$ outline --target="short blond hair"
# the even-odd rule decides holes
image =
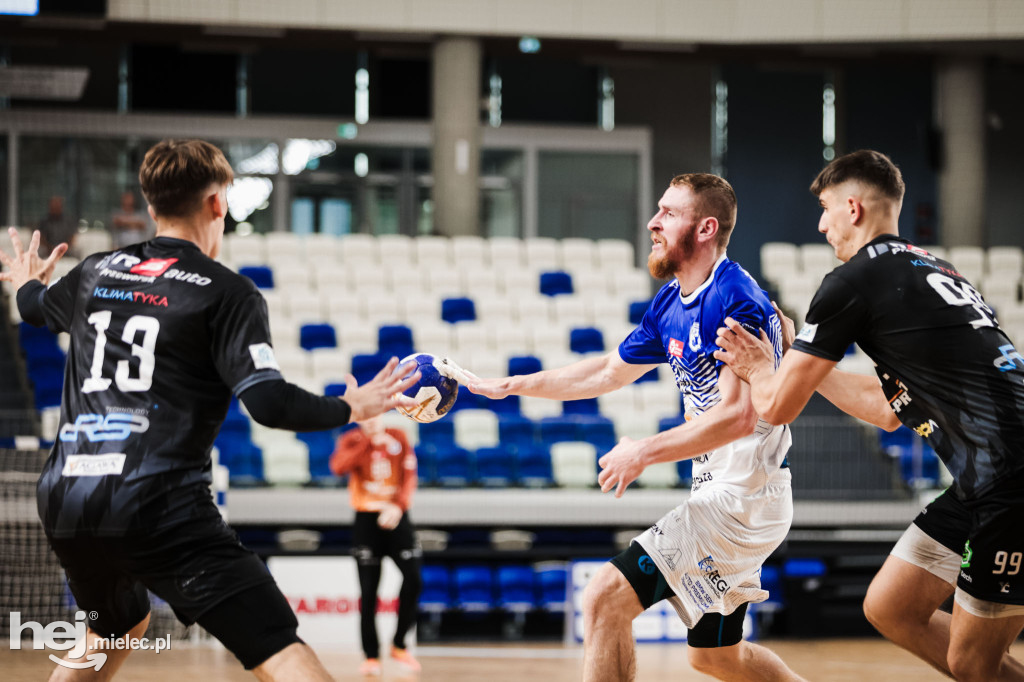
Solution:
[[[690,173],[675,176],[670,183],[673,187],[688,187],[696,197],[696,211],[700,217],[715,217],[718,223],[717,243],[720,249],[727,246],[737,218],[737,200],[733,188],[724,178],[710,173]]]

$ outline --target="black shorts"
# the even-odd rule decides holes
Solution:
[[[222,521],[218,519],[193,522],[144,534],[114,537],[49,538],[51,545],[67,575],[69,586],[79,607],[87,613],[88,627],[101,636],[121,637],[142,621],[150,611],[147,588],[169,604],[179,620],[188,625],[198,622],[220,640],[248,667],[254,667],[296,639],[296,618],[260,558],[241,545],[236,534]],[[260,652],[251,651],[255,639],[263,643]],[[266,653],[268,637],[272,648],[283,641],[285,645]],[[255,599],[255,609],[248,606]]]
[[[956,585],[966,593],[979,599],[1004,604],[1024,604],[1024,524],[1024,480],[1017,477],[984,494],[979,499],[965,502],[958,496],[955,484],[932,502],[919,514],[914,523],[929,536],[952,551],[962,555],[961,568]]]
[[[398,525],[393,529],[382,529],[377,524],[378,512],[356,512],[352,532],[352,552],[359,565],[369,565],[378,564],[385,555],[395,561],[421,558],[422,552],[415,538],[415,529],[407,512],[403,515]]]
[[[633,542],[626,550],[611,559],[611,563],[622,572],[636,593],[641,604],[645,610],[654,604],[675,595],[651,558],[639,543]],[[707,613],[688,631],[687,645],[696,648],[716,648],[735,645],[742,640],[744,620],[747,608],[745,603],[727,616],[717,613]]]

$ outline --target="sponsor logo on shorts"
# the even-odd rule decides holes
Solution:
[[[684,346],[679,340],[670,337],[668,349],[668,353],[672,356],[677,358],[681,358],[683,354],[683,350]]]
[[[818,326],[817,324],[805,324],[799,333],[796,338],[799,340],[809,343],[813,342]]]
[[[710,471],[705,473],[696,475],[692,479],[691,491],[697,491],[704,485],[711,482],[713,479],[713,475]]]
[[[938,427],[937,423],[933,420],[929,419],[927,422],[923,422],[913,430],[919,435],[925,438],[930,437]]]
[[[724,580],[716,567],[712,556],[709,555],[698,562],[698,566],[704,574],[709,585],[720,595],[724,594],[730,587],[727,581]]]
[[[672,547],[668,548],[659,548],[659,552],[670,569],[674,569],[681,559],[682,554],[680,549]]]
[[[121,475],[126,457],[125,453],[111,453],[99,455],[68,455],[62,470],[62,476],[69,477],[87,477],[113,475]]]
[[[970,546],[970,540],[966,541],[964,550],[962,556],[961,564],[961,568],[969,568],[971,564],[971,560],[973,556],[973,551]]]
[[[155,294],[149,294],[142,292],[128,290],[110,289],[103,287],[95,287],[93,293],[93,297],[108,300],[115,300],[125,302],[141,303],[141,304],[164,307],[168,307],[168,300],[166,296]]]
[[[280,367],[277,361],[272,348],[268,343],[260,343],[258,344],[253,344],[249,346],[249,351],[254,363],[255,369],[272,369],[280,371]]]
[[[700,582],[696,582],[688,575],[683,575],[681,582],[681,586],[683,590],[690,598],[693,603],[702,611],[706,611],[714,602],[714,598],[708,593]]]
[[[643,555],[638,560],[638,568],[646,575],[652,575],[656,569],[655,563],[651,557],[647,555]]]

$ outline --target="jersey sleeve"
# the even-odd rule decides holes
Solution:
[[[54,283],[47,290],[43,298],[43,312],[47,326],[52,332],[69,332],[72,324],[73,314],[75,309],[83,262],[76,266],[66,275]]]
[[[654,364],[666,362],[666,352],[657,323],[658,300],[655,300],[648,308],[639,325],[619,344],[619,354],[622,360],[630,364]]]
[[[722,308],[722,316],[711,324],[704,323],[701,328],[703,351],[706,355],[713,358],[713,353],[719,349],[716,342],[719,328],[725,327],[725,320],[728,316],[735,320],[747,331],[756,337],[760,339],[760,330],[769,331],[763,311],[758,302],[748,295],[734,296],[725,302]],[[715,368],[721,368],[725,363],[720,360],[715,359]]]
[[[255,288],[239,286],[228,291],[215,311],[210,322],[211,327],[212,351],[215,365],[221,377],[236,396],[259,382],[283,378],[272,350],[266,302]]]
[[[793,344],[793,348],[803,352],[837,362],[842,359],[847,349],[868,326],[870,321],[869,310],[857,292],[842,278],[833,272],[825,277],[812,300],[803,326]]]

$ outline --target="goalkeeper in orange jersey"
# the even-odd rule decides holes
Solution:
[[[403,581],[399,595],[398,620],[390,657],[417,673],[421,666],[405,647],[405,637],[415,622],[421,586],[421,553],[408,512],[417,483],[417,462],[415,454],[402,431],[385,427],[381,419],[377,417],[363,421],[340,437],[330,461],[331,470],[336,475],[349,474],[350,502],[356,513],[352,533],[352,550],[357,562],[361,596],[361,639],[366,660],[359,669],[363,675],[381,675],[380,652],[375,620],[382,557],[389,556],[402,573]]]

